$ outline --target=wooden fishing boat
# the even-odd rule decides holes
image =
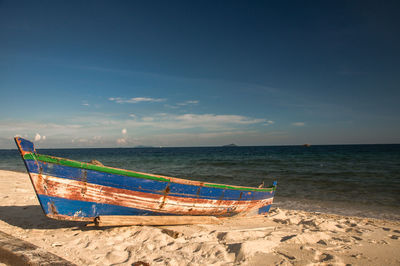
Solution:
[[[142,216],[151,217],[160,216],[167,217],[165,221],[172,221],[166,216],[193,217],[202,216],[227,217],[236,215],[247,216],[267,213],[272,203],[276,187],[276,182],[270,187],[249,187],[219,184],[195,181],[126,170],[86,163],[37,153],[32,142],[19,137],[14,138],[23,159],[38,199],[45,215],[53,219],[83,221],[93,221],[96,217],[127,216]]]

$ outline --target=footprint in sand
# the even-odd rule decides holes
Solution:
[[[345,243],[349,243],[352,241],[348,238],[344,237],[342,238],[338,237],[334,237],[331,239],[341,242]]]
[[[350,256],[357,259],[358,259],[362,258],[362,256],[363,258],[362,253],[357,253],[359,254],[354,254]]]
[[[334,256],[330,254],[326,253],[323,253],[320,257],[319,263],[320,262],[324,262],[329,261],[334,259]]]
[[[280,242],[284,242],[292,238],[297,236],[295,233],[294,235],[290,235],[282,237],[280,241]]]
[[[355,228],[349,228],[344,231],[347,233],[351,232],[356,233],[360,235],[364,234],[363,233],[363,232]]]
[[[115,251],[111,251],[106,254],[105,258],[110,264],[121,263],[128,261],[129,257],[129,253],[125,251],[117,251],[113,250]]]
[[[361,238],[356,236],[352,236],[352,238],[354,238],[356,240],[361,241],[363,239]]]

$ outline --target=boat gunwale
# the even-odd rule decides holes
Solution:
[[[23,159],[26,160],[31,159],[40,161],[46,163],[52,163],[66,166],[70,167],[96,171],[113,174],[130,177],[138,178],[156,180],[154,181],[169,182],[204,187],[239,190],[261,192],[273,192],[276,190],[276,186],[273,185],[269,187],[264,188],[248,187],[244,186],[230,185],[215,183],[203,182],[195,180],[190,180],[186,179],[153,174],[146,173],[130,170],[107,166],[101,166],[93,164],[69,159],[50,155],[40,154],[36,152],[24,152]],[[74,164],[76,165],[69,165],[68,162]]]

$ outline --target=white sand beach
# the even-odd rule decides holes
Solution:
[[[28,242],[78,265],[130,265],[139,261],[145,262],[151,265],[400,265],[400,222],[394,221],[298,211],[273,208],[269,215],[264,217],[228,219],[221,224],[211,225],[164,226],[160,227],[142,226],[112,227],[105,228],[87,227],[82,223],[55,221],[45,217],[39,205],[27,173],[22,173],[0,170],[0,230]]]

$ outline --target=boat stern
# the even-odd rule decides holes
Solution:
[[[269,211],[273,203],[273,200],[274,196],[277,186],[277,181],[274,181],[272,187],[272,189],[270,193],[272,194],[271,201],[266,205],[265,205],[258,209],[258,215],[266,215]]]

